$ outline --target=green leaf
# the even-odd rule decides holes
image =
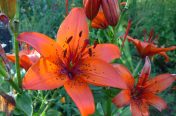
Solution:
[[[58,111],[53,109],[49,109],[46,114],[46,116],[62,116],[62,114]]]
[[[25,93],[21,93],[23,94],[18,94],[16,98],[16,100],[17,108],[24,112],[27,116],[32,116],[33,110],[31,97]]]
[[[0,112],[0,116],[6,116],[5,112]]]
[[[7,93],[10,92],[10,86],[8,82],[4,81],[1,83],[1,85],[0,89],[1,89],[5,92]]]

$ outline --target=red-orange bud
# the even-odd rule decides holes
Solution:
[[[102,0],[83,0],[84,7],[85,11],[87,17],[91,20],[97,15],[100,7],[101,1]]]
[[[109,24],[109,25],[114,26],[117,24],[120,14],[120,9],[119,8],[118,1],[116,0],[102,0],[102,6],[104,14]]]

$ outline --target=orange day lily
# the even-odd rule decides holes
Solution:
[[[166,53],[168,51],[175,50],[176,48],[176,46],[172,46],[167,48],[161,48],[157,47],[154,43],[155,39],[157,39],[157,37],[153,39],[154,32],[152,31],[154,30],[151,30],[148,40],[147,42],[145,38],[144,37],[144,41],[141,41],[137,39],[135,39],[129,36],[127,36],[127,39],[135,45],[141,57],[144,58],[147,56],[153,56],[157,54],[162,55],[164,58],[165,56],[165,62],[168,62],[169,60],[169,58]]]
[[[112,59],[120,57],[120,52],[117,46],[110,44],[94,44],[93,46],[89,46],[89,42],[88,35],[89,32],[88,27],[86,20],[86,16],[82,8],[74,8],[65,19],[61,25],[58,31],[57,36],[57,42],[45,35],[40,33],[34,32],[26,32],[22,33],[18,36],[17,41],[24,42],[31,46],[38,51],[42,55],[38,62],[29,68],[23,80],[23,88],[33,90],[50,90],[58,88],[64,86],[66,91],[75,103],[79,109],[81,114],[84,116],[91,114],[93,114],[95,109],[93,96],[88,84],[91,84],[99,86],[108,86],[118,88],[126,88],[126,85],[124,81],[111,65],[109,63]]]
[[[35,50],[23,50],[19,52],[20,62],[19,62],[21,67],[25,69],[26,71],[35,63],[39,60],[40,56],[40,54]],[[15,55],[13,54],[7,54],[7,57],[10,61],[15,62]]]
[[[128,89],[123,90],[116,96],[112,100],[114,104],[118,107],[122,107],[130,104],[130,109],[132,113],[133,116],[149,116],[149,112],[148,109],[149,105],[151,105],[158,109],[160,111],[161,111],[166,108],[167,108],[167,105],[163,99],[156,95],[154,95],[160,92],[161,92],[167,88],[175,81],[174,79],[174,75],[170,74],[161,74],[153,78],[149,78],[150,76],[151,66],[150,61],[148,57],[146,57],[145,64],[139,77],[137,84],[135,86],[135,81],[132,75],[131,74],[124,66],[120,65],[115,65],[116,70],[121,73],[121,75],[126,81],[128,88]]]

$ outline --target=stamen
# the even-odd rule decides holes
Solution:
[[[124,46],[124,44],[128,35],[132,22],[132,21],[133,20],[129,19],[126,31],[124,37],[124,39],[122,43],[122,46]]]
[[[68,72],[68,76],[70,80],[71,79],[72,81],[73,77],[73,76],[71,72]]]
[[[96,41],[95,39],[93,48],[95,49],[98,43],[97,39]]]
[[[152,42],[153,43],[158,39],[158,35],[156,35]]]
[[[79,36],[80,38],[82,35],[82,31],[80,31]]]
[[[87,40],[84,40],[84,44],[82,49],[80,53],[82,53],[84,51],[88,44],[90,44],[90,43],[89,39],[85,39]]]
[[[88,53],[91,58],[92,54],[92,49],[90,48],[89,47],[88,52]]]
[[[73,37],[74,36],[70,36],[67,40],[66,42],[68,45],[71,41]]]
[[[149,37],[148,42],[152,42],[152,38],[154,34],[154,29],[152,28],[150,32],[150,33]]]
[[[64,56],[63,54],[64,58],[65,58],[67,54],[67,49],[66,49],[62,52],[64,52]]]

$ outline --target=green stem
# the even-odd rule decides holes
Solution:
[[[135,76],[142,62],[142,59],[140,59],[134,71],[133,72],[133,76]]]
[[[46,106],[44,110],[42,111],[41,116],[45,116],[44,115],[47,110],[52,104],[52,102],[49,102]],[[57,90],[55,90],[51,98],[51,99],[55,98],[55,97],[57,94]]]
[[[46,95],[42,101],[42,103],[39,109],[39,112],[42,111],[43,108],[45,104],[47,98],[50,92],[49,90]]]
[[[22,92],[20,88],[16,85],[12,79],[12,77],[11,79],[9,74],[8,76],[8,74],[0,64],[0,70],[1,74],[5,79],[5,81],[6,79],[9,83],[17,92],[21,93]]]
[[[16,40],[17,36],[17,33],[14,33],[15,37],[14,35],[14,42],[15,56],[15,60],[16,58],[15,62],[16,72],[17,73],[18,85],[21,89],[22,87],[22,80],[20,72],[19,58],[19,50],[18,41]]]
[[[22,90],[16,85],[12,79],[9,79],[8,81],[13,88],[19,93],[22,93]]]
[[[106,110],[107,110],[106,116],[111,116],[111,100],[108,98],[106,106]]]
[[[11,26],[10,24],[11,28],[9,28],[9,30],[13,38],[14,44],[15,59],[15,65],[16,71],[18,82],[19,89],[20,88],[22,88],[22,80],[20,72],[19,56],[19,45],[17,40],[16,39],[18,35],[18,22],[14,22],[14,27],[12,23]]]

